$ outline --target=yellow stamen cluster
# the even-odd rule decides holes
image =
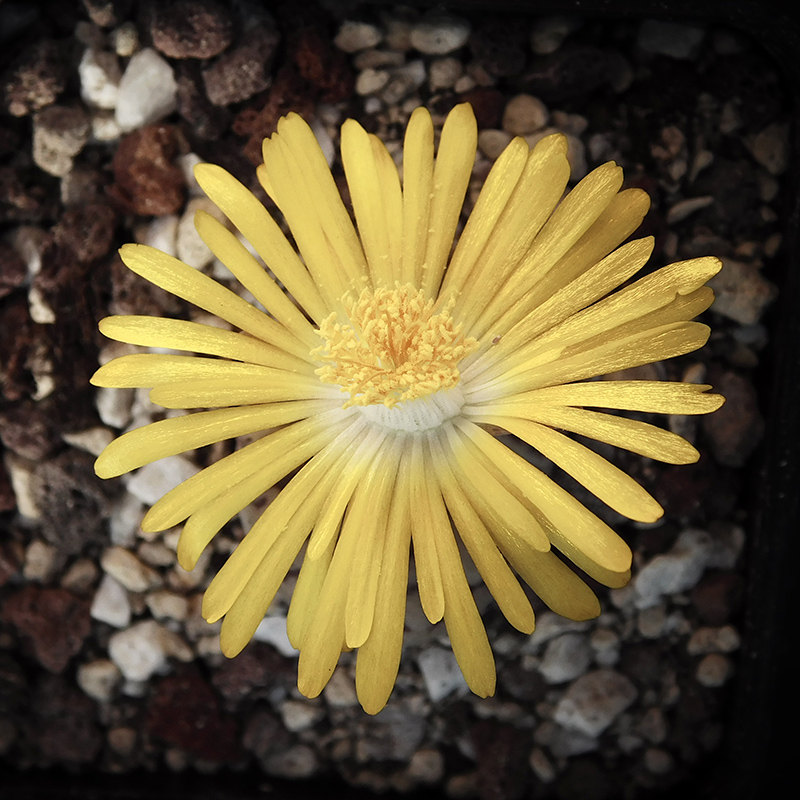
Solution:
[[[316,371],[322,381],[338,385],[351,396],[344,406],[383,404],[390,409],[400,402],[417,399],[457,385],[460,378],[458,363],[478,346],[477,340],[465,337],[450,315],[453,303],[446,303],[436,314],[434,300],[426,300],[423,293],[410,284],[390,289],[363,290],[357,300],[344,299],[350,322],[342,324],[335,312],[322,322],[318,332],[326,343],[312,352],[327,363]]]

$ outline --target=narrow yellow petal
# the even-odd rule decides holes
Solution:
[[[442,527],[445,535],[451,535],[449,521],[440,495],[429,482],[422,440],[414,436],[407,465],[410,475],[410,504],[414,512],[411,519],[411,529],[415,568],[421,604],[424,612],[429,621],[434,624],[443,618],[445,607],[445,597],[436,541]]]
[[[326,234],[325,225],[314,212],[319,199],[311,199],[313,192],[306,180],[306,174],[283,136],[274,136],[269,149],[269,157],[264,165],[280,208],[291,230],[299,250],[315,284],[329,309],[334,308],[335,304],[348,288],[347,274],[340,263]]]
[[[481,698],[494,695],[496,679],[495,663],[483,622],[476,606],[465,575],[459,551],[454,536],[448,531],[437,536],[436,542],[445,596],[444,621],[455,657],[470,689]]]
[[[560,200],[569,177],[569,164],[566,158],[566,139],[561,135],[552,135],[541,140],[528,156],[521,176],[489,235],[488,240],[478,256],[455,311],[464,320],[470,335],[480,339],[484,328],[475,325],[481,314],[509,281],[515,280],[527,253]]]
[[[429,231],[422,276],[422,289],[430,298],[437,295],[444,271],[449,258],[454,236],[471,175],[477,147],[477,125],[472,108],[468,103],[462,103],[452,109],[445,121],[440,139],[439,147],[434,167],[432,195],[429,216]]]
[[[514,405],[509,403],[497,408],[501,415],[483,413],[474,415],[473,420],[502,425],[500,418],[519,417],[588,437],[657,460],[675,464],[694,463],[699,457],[698,451],[682,437],[658,427],[641,421],[584,409],[568,407]]]
[[[278,122],[278,133],[271,138],[283,140],[294,157],[298,169],[303,175],[306,192],[307,207],[313,210],[316,220],[330,244],[342,271],[356,287],[361,288],[367,275],[367,265],[361,244],[324,155],[311,128],[299,115],[291,112]]]
[[[143,529],[149,531],[164,530],[179,523],[229,487],[245,479],[281,454],[296,451],[301,462],[314,454],[313,443],[308,443],[321,431],[327,431],[330,441],[353,422],[352,417],[340,409],[334,409],[287,426],[252,443],[211,465],[173,489],[153,505],[144,518],[142,524]]]
[[[250,363],[243,363],[217,359],[189,356],[158,354],[131,354],[116,358],[99,368],[91,378],[92,385],[115,388],[148,388],[178,381],[203,381],[217,379],[229,379],[272,380],[288,382],[311,389],[314,381],[319,382],[314,376],[298,374]]]
[[[709,394],[710,385],[677,382],[640,380],[624,381],[603,380],[553,386],[499,400],[493,407],[501,408],[508,403],[514,404],[527,403],[548,406],[583,406],[654,413],[690,415],[711,413],[723,405],[724,399],[721,395]]]
[[[270,536],[272,542],[246,582],[238,592],[234,589],[233,600],[224,617],[220,633],[220,645],[223,653],[230,658],[236,656],[251,639],[272,602],[277,591],[295,560],[311,528],[326,485],[324,481],[305,494],[294,515],[278,531],[277,536]],[[203,614],[211,622],[217,613],[212,610],[215,603],[204,598]],[[216,586],[216,577],[212,584],[217,594],[225,590]],[[206,598],[213,591],[210,585]],[[248,537],[256,530],[256,524]]]
[[[132,271],[169,292],[215,315],[250,334],[301,359],[312,361],[307,346],[282,325],[216,281],[177,259],[146,245],[126,244],[119,250],[121,259]]]
[[[463,370],[464,379],[472,381],[481,374],[484,381],[503,372],[508,368],[507,359],[525,359],[525,354],[539,347],[538,337],[557,326],[603,297],[637,272],[644,266],[651,254],[654,242],[652,237],[630,242],[614,251],[566,286],[539,304],[535,311],[524,317],[506,333],[499,337],[495,337],[493,328],[484,340],[481,350]]]
[[[429,219],[433,180],[434,150],[433,126],[429,111],[423,107],[419,107],[412,112],[405,134],[403,157],[403,255],[401,284],[411,283],[415,286],[420,286],[428,239]]]
[[[350,566],[351,574],[345,614],[345,639],[349,648],[357,648],[364,644],[372,629],[378,585],[390,505],[403,443],[403,437],[395,436],[386,441],[381,451],[377,454],[368,474],[358,487],[352,502],[348,524],[356,531],[360,542]]]
[[[642,522],[653,523],[663,515],[663,509],[642,486],[604,458],[588,448],[553,429],[531,421],[506,417],[497,418],[505,429],[529,444],[575,479],[610,507],[626,517]]]
[[[259,468],[237,482],[228,485],[217,483],[217,487],[224,487],[222,491],[217,491],[189,516],[180,537],[177,552],[179,562],[184,569],[192,569],[204,548],[231,518],[251,503],[287,474],[311,457],[289,484],[294,487],[288,492],[281,492],[273,504],[277,506],[271,513],[275,514],[287,503],[292,514],[300,503],[318,483],[326,479],[326,474],[341,451],[348,448],[348,439],[362,431],[361,423],[354,422],[336,436],[337,427],[319,428],[303,440],[299,440],[289,450],[281,447],[286,441],[286,435],[272,441],[272,453],[265,453]]]
[[[483,455],[487,462],[541,514],[540,523],[545,524],[550,539],[556,547],[578,566],[594,578],[610,585],[629,570],[632,556],[629,547],[616,533],[569,494],[541,472],[481,428],[465,420],[459,420],[456,424],[465,441]]]
[[[516,299],[523,296],[532,289],[569,250],[591,226],[610,203],[622,184],[622,170],[611,162],[599,167],[586,176],[564,199],[545,224],[532,244],[521,265],[492,297],[470,334],[478,337],[490,327],[498,327],[497,321],[514,303]],[[512,318],[501,323],[497,333],[501,335],[518,319]]]
[[[354,119],[348,119],[341,128],[341,155],[361,239],[367,259],[373,288],[393,286],[400,276],[402,252],[402,237],[401,194],[399,177],[394,163],[380,140],[371,136]],[[390,214],[394,218],[389,226]]]
[[[125,433],[107,446],[95,462],[95,472],[102,478],[115,477],[162,458],[180,453],[216,442],[284,424],[316,414],[330,407],[330,401],[312,400],[280,403],[244,408],[221,409],[161,420]]]
[[[248,335],[188,321],[131,315],[106,317],[98,325],[101,333],[111,339],[140,346],[164,348],[219,356],[225,358],[298,372],[313,374],[313,365]]]
[[[655,362],[697,350],[705,344],[710,334],[709,326],[694,322],[679,322],[665,325],[607,343],[602,342],[589,350],[579,346],[574,353],[564,352],[566,348],[554,344],[552,349],[544,351],[528,364],[524,363],[492,381],[482,384],[477,382],[469,397],[471,402],[477,403],[552,385],[582,380],[641,365]]]
[[[398,484],[392,498],[392,503],[387,524],[386,537],[375,604],[374,620],[370,636],[359,649],[356,666],[356,687],[359,700],[366,713],[376,714],[384,707],[393,689],[399,668],[402,650],[410,553],[411,517],[411,508],[408,501],[410,491],[408,471],[401,466],[397,476]]]
[[[529,601],[502,555],[489,532],[470,502],[450,467],[443,445],[437,436],[428,436],[438,479],[446,504],[457,530],[480,574],[507,620],[517,629],[526,633],[532,633],[535,623],[534,614]]]
[[[328,398],[336,402],[340,395],[336,389],[325,385],[311,377],[303,378],[283,372],[280,376],[239,377],[225,377],[209,378],[202,382],[195,379],[162,384],[151,391],[150,398],[153,402],[166,408],[177,409],[230,407],[299,400]]]
[[[514,568],[542,601],[557,614],[575,620],[586,620],[596,618],[601,612],[600,604],[596,596],[589,586],[552,551],[543,553],[530,549],[522,556],[503,550]],[[623,586],[627,581],[627,576],[623,583],[616,582]]]
[[[523,138],[517,136],[505,149],[492,166],[473,209],[459,238],[450,264],[446,272],[440,295],[447,297],[460,293],[473,271],[479,256],[485,247],[508,203],[523,173],[529,154],[529,149]],[[404,156],[404,168],[407,164],[407,156]]]
[[[353,443],[353,447],[349,450],[349,461],[343,465],[339,473],[339,478],[329,494],[317,521],[308,547],[307,559],[314,560],[322,556],[328,549],[331,542],[335,541],[344,513],[357,486],[365,473],[372,464],[374,457],[387,435],[387,430],[372,425],[365,433],[360,441]]]
[[[483,520],[491,530],[500,529],[527,542],[530,546],[543,552],[550,550],[550,542],[536,519],[524,505],[510,492],[506,488],[498,478],[478,460],[469,448],[465,446],[451,425],[447,425],[445,430],[452,456],[452,465],[462,483],[469,488],[470,500]]]
[[[317,324],[328,315],[329,311],[306,268],[273,219],[261,203],[248,189],[222,168],[212,164],[202,163],[194,168],[195,177],[203,190],[253,246],[267,265]]]
[[[196,213],[194,222],[198,234],[219,260],[235,275],[237,279],[266,309],[270,313],[299,339],[312,348],[318,344],[318,338],[307,319],[233,233],[212,216],[200,210]]]

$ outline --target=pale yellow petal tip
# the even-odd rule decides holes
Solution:
[[[220,632],[220,649],[224,656],[230,659],[234,658],[239,655],[251,640],[252,636],[241,630],[236,626],[228,625],[227,627],[224,623]]]
[[[119,461],[114,456],[114,452],[108,452],[118,440],[114,441],[97,458],[94,465],[95,474],[102,479],[108,479],[118,477],[128,471],[120,467]]]

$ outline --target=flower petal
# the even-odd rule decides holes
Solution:
[[[202,189],[253,246],[263,260],[289,292],[317,323],[326,317],[329,311],[306,268],[273,219],[259,200],[244,186],[224,169],[215,165],[203,163],[194,167],[194,175]]]
[[[99,329],[102,334],[114,340],[141,346],[165,348],[214,355],[225,358],[298,372],[313,374],[312,365],[248,335],[188,321],[134,315],[108,317],[100,321]]]
[[[429,297],[435,297],[438,292],[444,270],[450,255],[455,233],[474,164],[477,144],[477,124],[471,106],[463,102],[452,109],[444,123],[434,167],[432,195],[430,208],[428,237],[422,273],[422,289]]]
[[[129,269],[163,289],[215,315],[248,333],[303,360],[312,361],[307,345],[297,338],[281,324],[214,280],[177,259],[146,245],[125,244],[120,250],[120,257]]]
[[[420,286],[428,239],[429,219],[433,180],[434,152],[433,126],[430,114],[425,108],[419,107],[412,112],[405,134],[403,157],[403,252],[401,284],[411,283],[415,286]]]
[[[294,453],[300,464],[315,453],[316,435],[326,430],[331,440],[354,421],[340,409],[334,409],[287,426],[252,443],[204,469],[170,491],[154,504],[142,521],[143,529],[149,531],[164,530],[177,524],[231,486],[247,478],[279,456]],[[270,486],[264,486],[262,491],[266,491]]]
[[[535,623],[534,615],[530,603],[483,522],[472,505],[450,466],[449,461],[454,453],[445,451],[444,444],[437,436],[430,436],[429,441],[438,480],[449,512],[455,524],[457,531],[482,578],[509,623],[522,632],[532,633]],[[513,534],[505,533],[509,538]]]

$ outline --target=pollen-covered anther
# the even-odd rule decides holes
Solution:
[[[414,400],[458,385],[460,377],[458,363],[477,348],[477,340],[465,336],[450,314],[454,303],[436,304],[411,284],[390,289],[363,290],[357,299],[346,298],[344,302],[349,321],[342,323],[335,312],[324,320],[318,332],[325,342],[312,353],[326,363],[316,371],[322,381],[338,385],[351,396],[344,406],[381,404],[390,408],[401,402]]]

